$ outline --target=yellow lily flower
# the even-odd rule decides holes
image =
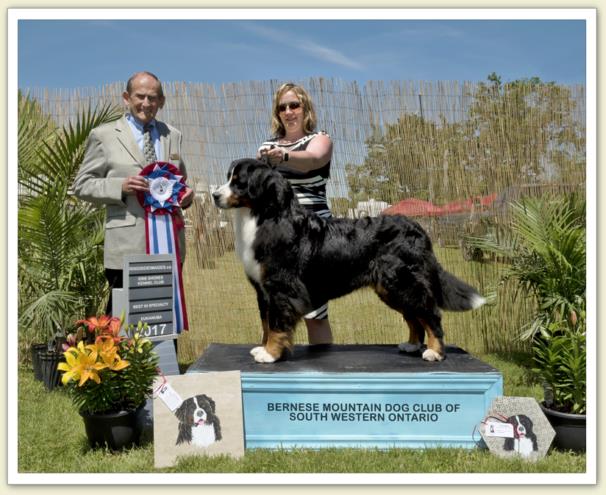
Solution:
[[[58,364],[58,369],[64,372],[62,381],[65,385],[71,380],[79,380],[78,386],[83,386],[87,380],[91,379],[97,383],[101,382],[99,371],[108,367],[104,362],[97,362],[98,352],[95,345],[89,345],[85,346],[81,340],[76,348],[70,348],[64,354],[67,362]]]

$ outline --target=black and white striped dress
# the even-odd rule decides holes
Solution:
[[[320,168],[305,172],[298,171],[289,167],[287,162],[277,167],[280,172],[290,183],[294,191],[299,204],[325,218],[330,217],[331,213],[328,206],[326,195],[326,186],[330,173],[330,160],[325,165]],[[280,144],[278,138],[271,139],[264,142],[260,147],[276,146],[281,148],[288,152],[304,151],[313,138],[319,134],[327,134],[323,132],[310,134],[290,144]]]
[[[324,218],[328,218],[332,216],[326,197],[326,185],[330,175],[330,160],[323,167],[306,172],[299,171],[288,167],[287,162],[276,168],[289,182],[300,205]],[[273,138],[264,142],[261,147],[277,146],[288,152],[304,151],[313,138],[319,134],[327,134],[322,131],[307,135],[293,143],[287,144],[279,143],[279,138]],[[305,315],[305,319],[328,319],[328,306],[327,301],[314,301],[315,310]]]

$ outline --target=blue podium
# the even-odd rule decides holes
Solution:
[[[395,345],[335,345],[295,346],[292,357],[270,364],[257,364],[249,354],[251,345],[211,344],[201,358],[189,368],[188,373],[240,370],[241,378],[246,448],[300,448],[350,447],[379,448],[403,447],[410,448],[447,447],[475,448],[480,437],[476,427],[484,417],[495,397],[503,395],[503,379],[499,371],[457,347],[446,347],[447,359],[441,362],[424,362],[419,355],[400,353]]]

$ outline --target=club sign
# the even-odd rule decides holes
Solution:
[[[174,275],[176,261],[174,255],[134,255],[126,257],[124,269],[126,294],[126,323],[135,325],[140,321],[149,325],[144,331],[144,336],[153,341],[176,338],[177,334],[174,322]]]

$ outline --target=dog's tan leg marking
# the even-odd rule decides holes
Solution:
[[[262,326],[263,332],[262,345],[265,346],[267,342],[268,338],[269,330],[269,324],[267,319],[266,318],[262,320]]]
[[[398,345],[399,350],[403,352],[409,353],[413,353],[419,350],[422,346],[422,341],[415,326],[414,322],[404,318],[405,321],[408,326],[409,330],[409,338],[407,342],[403,342]]]
[[[266,356],[265,346],[266,346],[268,339],[269,331],[269,324],[267,318],[263,318],[262,321],[262,329],[263,333],[262,340],[262,345],[255,347],[251,349],[250,354],[254,357],[257,362],[274,362],[272,361],[268,361],[268,356]],[[260,357],[257,359],[257,355]]]
[[[264,346],[257,347],[251,350],[251,354],[253,355],[256,362],[263,363],[272,363],[280,359],[285,349],[291,350],[293,346],[292,339],[292,332],[273,331],[268,328],[267,336],[267,340]]]
[[[425,329],[427,336],[428,341],[427,344],[427,349],[423,353],[422,358],[427,361],[439,361],[443,360],[445,356],[444,349],[444,344],[442,339],[436,337],[431,328],[425,321],[419,320],[422,324]]]

